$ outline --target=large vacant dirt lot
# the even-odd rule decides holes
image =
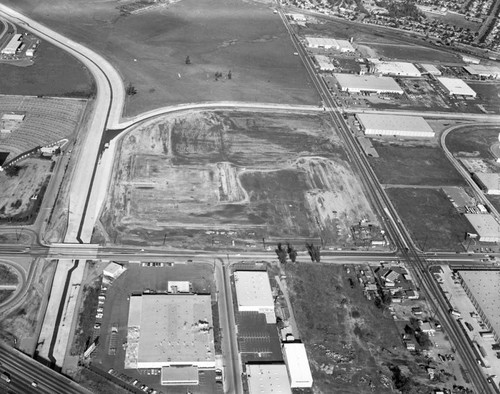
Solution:
[[[217,0],[181,0],[167,7],[160,7],[134,15],[123,16],[117,7],[133,1],[103,0],[8,0],[4,3],[25,13],[77,41],[81,42],[105,56],[117,67],[126,82],[131,82],[139,92],[127,104],[125,113],[131,115],[168,104],[204,101],[229,100],[319,104],[319,98],[312,87],[299,57],[293,55],[295,50],[280,17],[272,11],[273,2],[264,2]],[[215,82],[214,74],[219,70],[225,76]],[[185,65],[187,55],[191,60],[191,65]],[[227,80],[227,74],[232,71],[232,80]]]
[[[359,182],[346,159],[345,152],[331,124],[323,116],[303,114],[294,115],[261,113],[192,112],[187,114],[164,117],[137,127],[124,136],[116,158],[111,190],[101,219],[108,234],[104,234],[108,241],[142,244],[160,244],[168,239],[167,245],[194,248],[232,246],[239,248],[262,246],[263,238],[268,242],[289,240],[302,246],[306,240],[322,241],[327,245],[350,245],[350,226],[364,219],[377,223]]]

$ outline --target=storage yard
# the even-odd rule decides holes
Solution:
[[[180,116],[164,117],[137,127],[125,135],[119,148],[110,193],[101,219],[107,234],[95,234],[109,242],[136,244],[165,244],[172,247],[221,248],[245,248],[266,247],[265,243],[288,240],[302,246],[306,240],[341,246],[350,244],[350,227],[365,219],[376,225],[376,219],[362,191],[360,184],[349,165],[337,135],[332,133],[333,128],[323,116],[301,114],[205,113],[193,112]]]

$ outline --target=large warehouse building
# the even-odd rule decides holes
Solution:
[[[473,89],[462,80],[457,78],[437,77],[438,80],[443,86],[449,95],[462,96],[473,97],[475,98],[477,94]]]
[[[487,325],[494,335],[496,341],[500,341],[500,309],[498,306],[498,296],[500,293],[500,271],[481,271],[463,270],[458,272],[461,278],[461,282],[464,289],[477,310],[482,319]]]
[[[265,314],[267,323],[270,324],[276,323],[276,318],[274,310],[274,300],[267,271],[236,271],[234,274],[234,279],[238,309],[241,312],[257,312]]]
[[[314,57],[315,61],[318,65],[320,70],[323,71],[333,71],[335,67],[334,66],[332,62],[327,56],[321,55],[315,55]]]
[[[405,62],[394,62],[384,61],[377,59],[368,59],[370,64],[370,70],[372,73],[376,73],[384,75],[400,76],[413,77],[420,77],[421,75],[420,71],[411,63]]]
[[[206,369],[215,368],[215,356],[211,299],[211,295],[194,295],[147,294],[136,296],[131,296],[128,323],[127,347],[125,361],[125,368],[161,368],[165,375],[162,379],[162,384],[173,384],[168,378],[193,382],[197,379],[191,369],[176,370],[171,368],[189,366]]]
[[[500,195],[500,174],[496,173],[474,173],[473,178],[478,185],[486,194],[495,195]]]
[[[285,364],[246,364],[246,370],[249,394],[261,394],[265,393],[276,394],[292,394],[286,366]]]
[[[345,74],[335,73],[334,75],[342,91],[353,93],[360,93],[367,92],[365,93],[390,94],[403,94],[404,92],[394,79],[390,77],[379,77],[371,75],[363,75]]]
[[[312,387],[313,381],[307,355],[304,344],[300,343],[285,343],[283,346],[283,355],[287,366],[290,383],[291,388],[308,388]]]
[[[15,34],[7,44],[1,51],[2,54],[9,55],[15,55],[18,49],[22,44],[22,34]]]
[[[416,138],[431,138],[435,136],[433,129],[429,125],[423,117],[407,116],[372,114],[362,114],[364,113],[355,115],[364,131],[365,135],[371,135],[394,136]]]
[[[337,50],[339,49],[339,45],[336,39],[331,38],[319,37],[315,37],[307,36],[306,38],[307,46],[311,48],[335,49]]]
[[[480,77],[487,78],[491,78],[496,79],[500,78],[500,67],[495,66],[477,65],[470,65],[463,68],[469,73],[469,74]]]
[[[465,214],[465,216],[470,223],[474,229],[478,237],[479,241],[484,242],[500,242],[500,225],[491,214]]]

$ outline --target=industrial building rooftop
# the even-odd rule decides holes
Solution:
[[[264,393],[281,394],[292,394],[287,369],[285,364],[247,364],[246,369],[249,394],[260,394]]]
[[[365,134],[370,135],[377,135],[398,136],[418,138],[430,138],[434,137],[434,131],[422,117],[375,114],[365,114],[357,114],[356,116],[364,130]]]
[[[468,65],[470,66],[465,66],[464,68],[469,74],[482,77],[490,77],[495,79],[500,78],[500,67],[496,66],[478,65]]]
[[[239,312],[246,312],[253,311],[266,314],[266,321],[269,323],[275,323],[274,306],[274,301],[267,271],[236,271],[234,274],[234,279],[238,308]]]
[[[500,225],[491,214],[465,214],[465,216],[472,226],[479,237],[479,240],[483,242],[500,242]]]
[[[463,96],[476,97],[476,92],[471,88],[462,80],[457,78],[437,77],[438,80],[443,86],[447,91],[449,95],[459,95]]]
[[[411,63],[407,62],[399,62],[385,61],[377,59],[369,59],[369,62],[372,66],[374,73],[379,73],[385,75],[403,76],[414,77],[420,77],[421,75],[420,71]]]
[[[334,75],[342,91],[357,93],[362,92],[387,93],[404,94],[403,90],[393,78],[380,76],[381,77],[370,75],[359,75],[335,73]]]
[[[461,270],[459,273],[464,283],[469,296],[473,297],[473,301],[483,314],[486,315],[488,322],[495,334],[496,338],[500,338],[500,309],[498,306],[498,296],[500,293],[500,271],[489,270],[485,271]]]
[[[132,328],[138,333],[137,368],[160,368],[166,366],[186,364],[209,368],[215,365],[211,295],[148,295],[130,296],[129,323],[129,334]]]

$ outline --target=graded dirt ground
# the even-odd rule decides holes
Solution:
[[[363,295],[363,289],[359,286],[352,268],[350,276],[342,265],[303,264],[287,264],[285,270],[290,297],[301,338],[305,344],[314,381],[313,393],[326,393],[337,392],[346,394],[385,393],[393,393],[392,374],[388,367],[392,364],[398,365],[403,371],[407,366],[412,372],[413,392],[429,393],[431,388],[420,392],[418,382],[425,382],[424,371],[418,366],[419,358],[411,355],[403,346],[398,328],[388,312],[378,308]],[[350,286],[349,278],[354,283]]]
[[[94,92],[94,87],[93,80],[90,74],[82,64],[74,58],[62,50],[42,40],[38,48],[34,64],[27,67],[18,67],[10,64],[0,63],[0,74],[3,76],[0,79],[0,94],[15,95],[32,95],[76,97],[90,97]]]
[[[20,222],[28,222],[35,219],[37,212],[43,198],[44,192],[50,177],[53,163],[52,160],[31,158],[20,163],[19,167],[21,168],[17,176],[8,177],[4,172],[0,172],[0,182],[2,186],[0,193],[0,223],[7,221]]]
[[[107,234],[96,235],[93,241],[135,244],[166,245],[186,248],[249,248],[262,247],[262,242],[289,241],[301,246],[307,241],[321,242],[325,245],[344,245],[350,242],[350,227],[364,218],[376,225],[377,220],[365,196],[359,180],[349,164],[341,142],[328,118],[322,115],[227,112],[194,112],[163,117],[136,127],[124,135],[118,147],[110,189],[101,219]]]
[[[459,213],[441,189],[419,189],[408,187],[410,188],[391,188],[385,189],[389,196],[404,224],[409,231],[416,246],[422,250],[429,251],[463,251],[462,243],[466,233],[475,231],[462,214]]]
[[[448,160],[443,152],[440,148],[427,146],[424,144],[415,143],[409,146],[406,144],[398,144],[385,140],[377,140],[371,140],[379,155],[379,158],[369,158],[370,163],[375,171],[379,180],[383,184],[404,185],[427,186],[462,186],[466,183],[460,175]]]
[[[171,5],[128,16],[122,16],[116,7],[124,3],[117,1],[31,0],[9,0],[4,3],[23,12],[75,40],[84,44],[106,57],[118,69],[127,85],[130,81],[137,90],[137,94],[128,100],[124,114],[133,115],[162,106],[178,103],[226,100],[318,104],[320,99],[313,88],[299,57],[293,55],[295,50],[279,15],[273,13],[271,2],[262,3],[249,1],[209,0],[183,0]],[[214,74],[219,70],[225,76],[215,81]],[[188,55],[192,64],[186,65],[185,60]],[[231,70],[232,80],[227,80],[227,74]]]

